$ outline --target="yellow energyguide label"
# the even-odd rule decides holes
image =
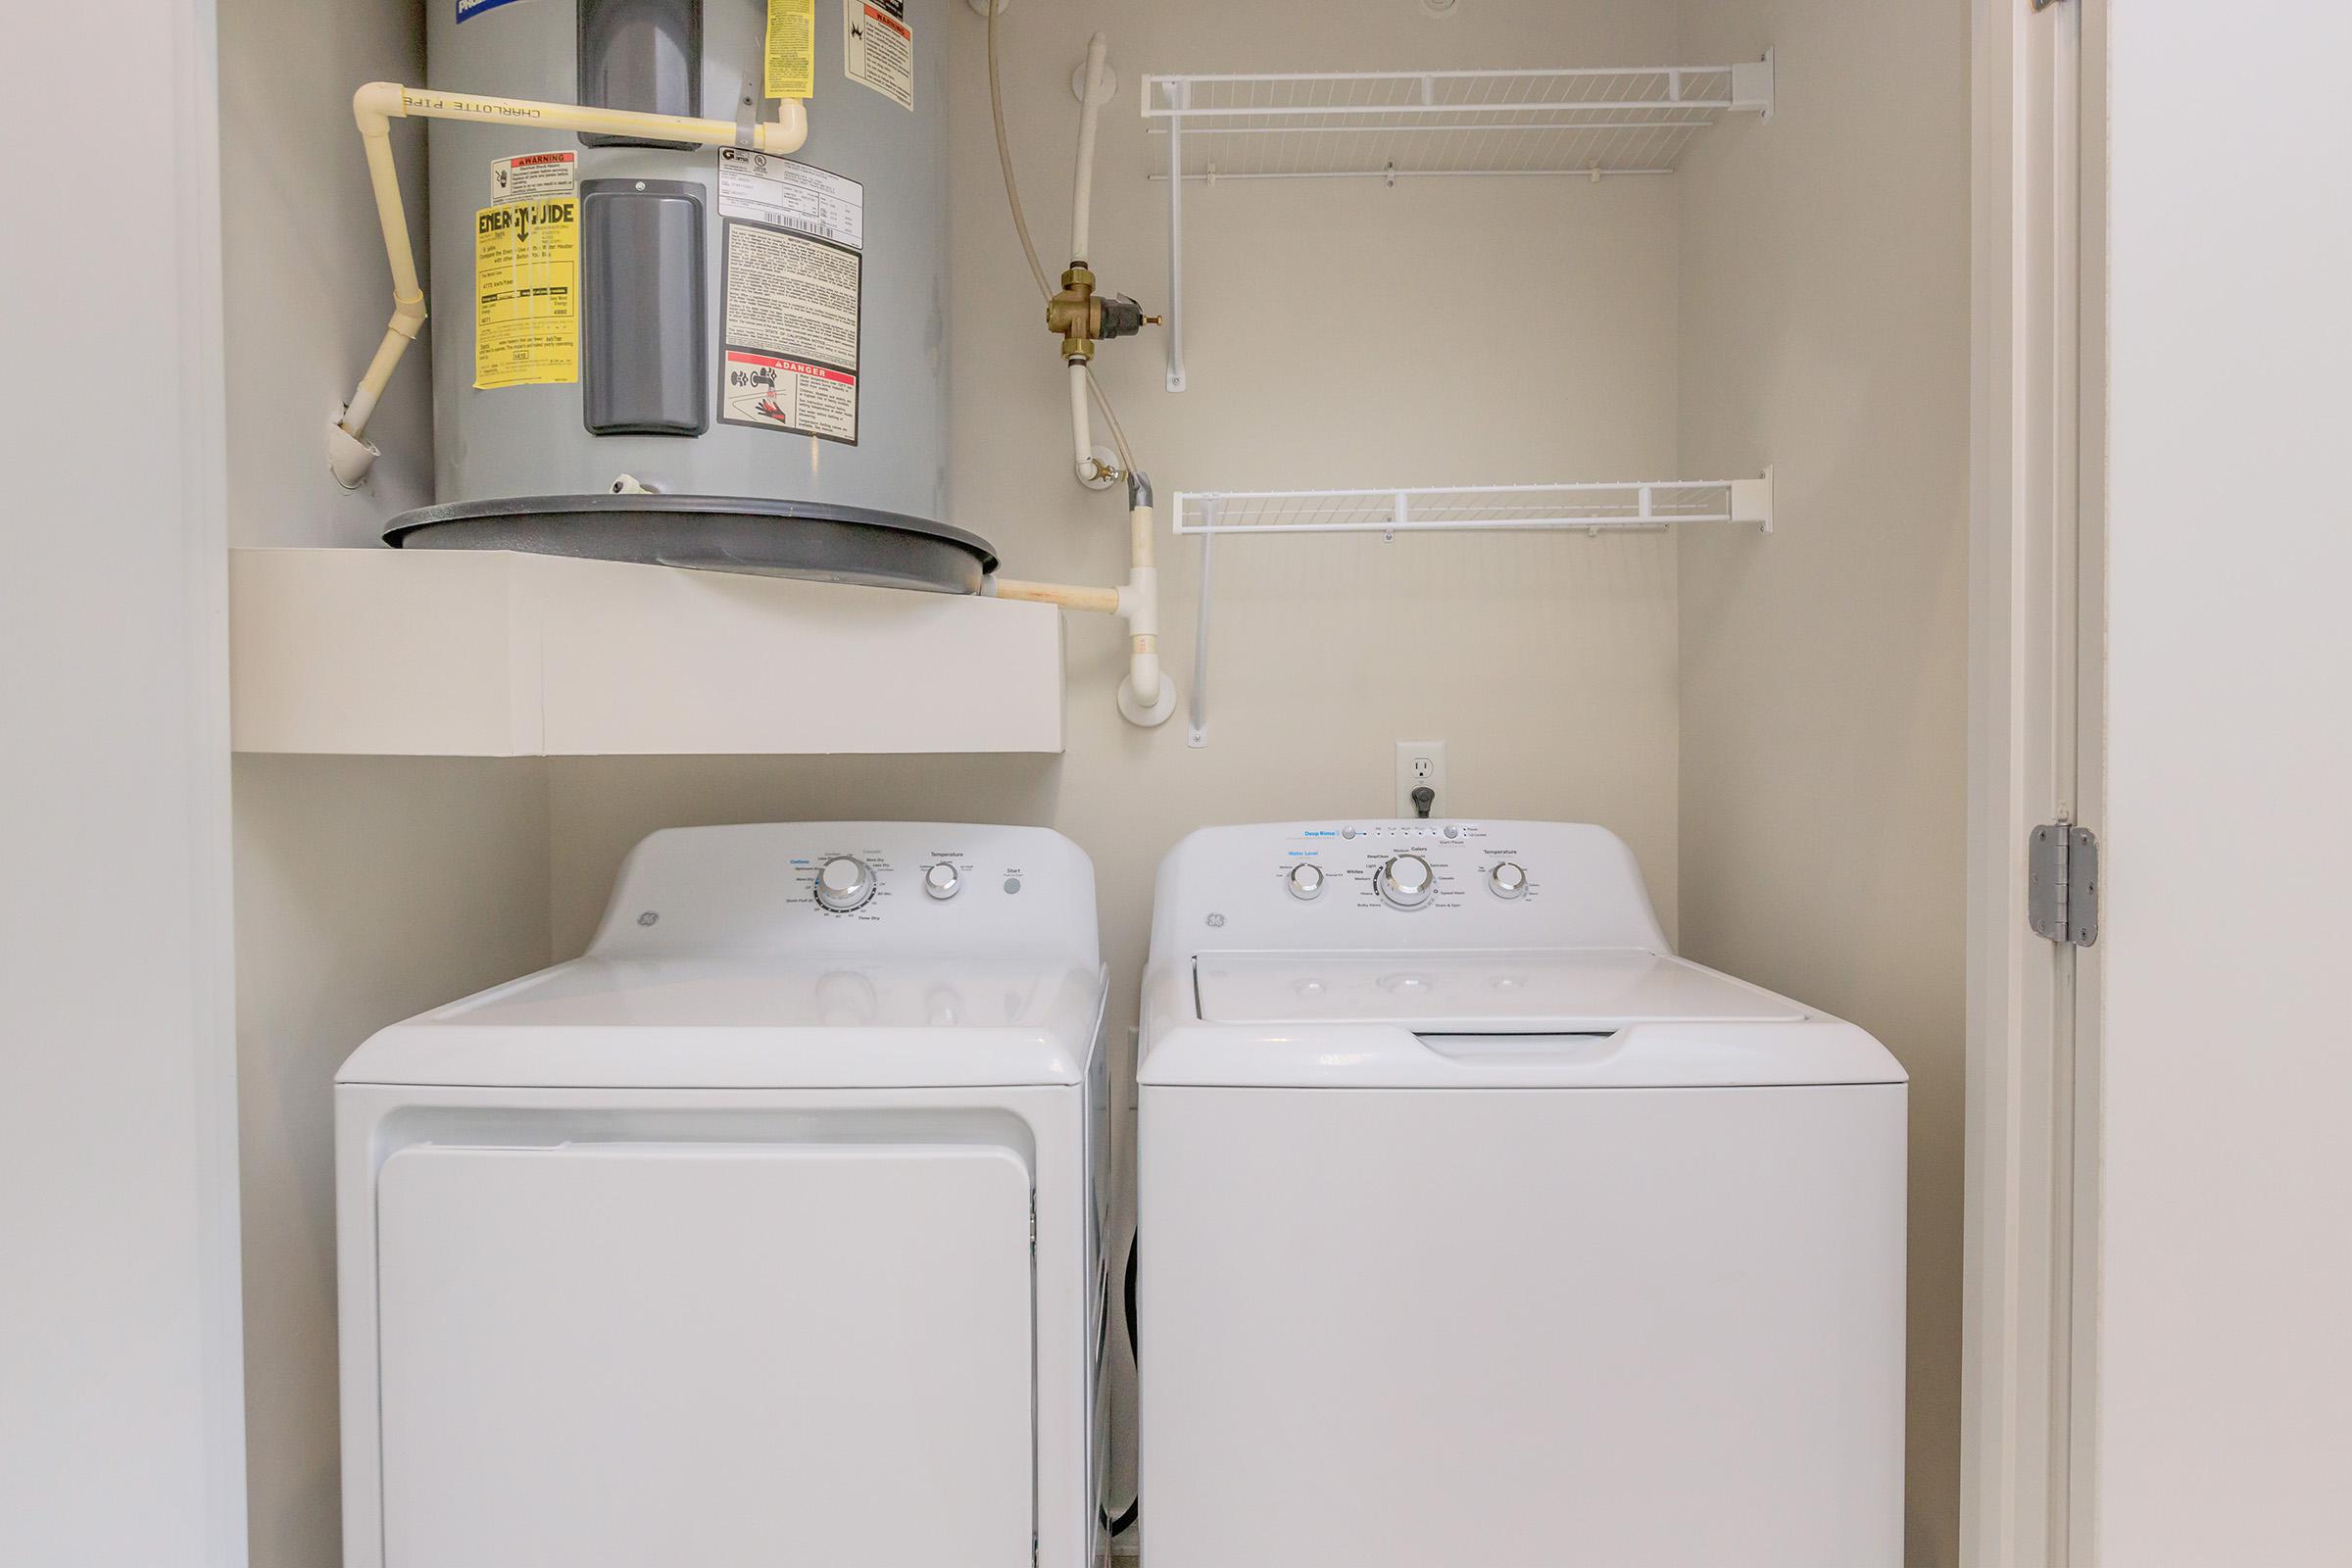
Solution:
[[[477,212],[476,290],[477,300],[475,387],[482,389],[575,382],[578,378],[578,200],[568,197],[491,206]]]
[[[812,96],[814,61],[814,0],[768,0],[765,52],[764,89],[767,97],[805,100]]]

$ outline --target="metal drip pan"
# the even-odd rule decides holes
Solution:
[[[511,498],[434,506],[402,513],[386,529],[384,541],[395,548],[503,550],[956,594],[976,594],[999,561],[986,540],[945,524],[859,508],[767,499],[626,493],[622,494]]]

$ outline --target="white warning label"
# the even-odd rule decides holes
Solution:
[[[717,205],[721,216],[795,231],[858,250],[862,247],[862,186],[855,180],[770,154],[727,147],[718,150]]]
[[[721,416],[724,421],[816,436],[855,444],[857,434],[858,389],[856,374],[836,368],[730,348],[725,351],[721,381]]]
[[[913,106],[913,33],[905,14],[905,0],[844,0],[845,73],[850,79],[865,84],[910,110]]]
[[[723,420],[857,443],[862,257],[858,250],[803,233],[727,219],[723,280],[723,347],[720,395]]]
[[[497,160],[492,163],[491,200],[501,204],[550,197],[568,198],[576,191],[577,151],[555,151]]]

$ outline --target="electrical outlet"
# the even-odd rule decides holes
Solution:
[[[1435,791],[1435,800],[1428,814],[1438,816],[1448,814],[1446,750],[1445,741],[1398,741],[1396,751],[1396,816],[1409,819],[1422,815],[1413,798],[1413,790],[1425,787]]]

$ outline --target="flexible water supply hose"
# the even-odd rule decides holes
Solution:
[[[1107,50],[1106,35],[1099,31],[1090,36],[1081,88],[1081,122],[1074,178],[1071,252],[1074,264],[1084,265],[1090,256],[1091,197],[1102,74]]]

